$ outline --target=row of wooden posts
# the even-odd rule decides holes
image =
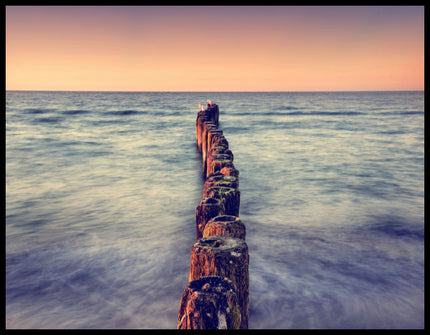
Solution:
[[[178,329],[248,329],[249,299],[249,275],[248,268],[249,262],[248,247],[245,241],[245,226],[239,217],[240,194],[239,187],[239,171],[233,166],[233,154],[229,148],[229,144],[222,131],[218,129],[219,119],[219,106],[208,101],[207,109],[201,108],[196,120],[196,136],[197,146],[202,156],[202,172],[205,178],[202,199],[196,209],[196,240],[191,249],[191,261],[189,279],[181,298],[177,325]]]

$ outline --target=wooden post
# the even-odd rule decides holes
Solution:
[[[239,170],[235,169],[234,166],[224,166],[219,172],[227,176],[236,176],[234,177],[239,178]]]
[[[204,198],[196,208],[196,240],[202,238],[204,229],[208,221],[214,217],[225,214],[224,206],[221,199],[217,199],[212,197],[213,198]]]
[[[223,136],[223,131],[217,128],[213,129],[211,129],[208,133],[208,146],[210,146],[212,137],[217,136],[215,135],[222,136]]]
[[[208,129],[207,135],[206,152],[206,167],[207,165],[208,153],[213,146],[212,144],[212,140],[213,138],[217,138],[221,136],[223,136],[223,131],[218,129],[219,128],[215,128],[211,127],[213,128]]]
[[[209,138],[208,136],[208,150],[213,147],[217,146],[217,143],[220,142],[225,139],[225,141],[227,141],[225,138],[225,137],[222,130],[217,130],[219,131],[211,131],[210,136]]]
[[[191,250],[191,263],[189,275],[189,282],[185,289],[181,299],[177,325],[177,329],[247,329],[249,316],[249,275],[248,270],[249,262],[248,247],[245,241],[246,230],[244,225],[239,218],[240,195],[239,186],[239,171],[233,166],[233,154],[225,137],[222,130],[218,129],[219,119],[219,107],[208,100],[208,105],[205,111],[199,103],[201,111],[197,114],[196,125],[196,137],[197,147],[202,155],[202,174],[205,178],[203,198],[196,209],[196,241]]]
[[[249,286],[249,275],[248,270],[249,260],[247,243],[244,240],[225,236],[212,236],[199,239],[193,246],[191,250],[191,262],[189,280],[190,281],[207,276],[220,276],[229,278],[235,287],[242,318],[240,329],[248,329]]]
[[[196,121],[196,138],[197,146],[199,151],[202,152],[202,138],[204,123],[209,120],[206,111],[200,111],[198,114]]]
[[[213,110],[214,108],[213,115],[213,120],[218,127],[219,124],[219,109],[218,105],[214,104],[212,106]]]
[[[214,122],[218,128],[219,119],[219,110],[218,105],[214,104],[209,105],[208,103],[207,110],[208,112],[213,123]]]
[[[177,325],[177,329],[239,329],[241,322],[241,314],[237,296],[232,281],[225,277],[217,276],[207,276],[189,282],[186,287],[182,295],[181,299]]]
[[[203,237],[208,237],[216,235],[221,236],[228,236],[236,238],[245,240],[246,233],[246,229],[244,224],[238,217],[229,215],[222,215],[213,218],[206,224],[203,233]]]
[[[208,145],[208,132],[211,130],[217,130],[216,126],[212,123],[206,122],[204,124],[202,135],[202,172],[205,176],[206,172],[207,159]]]
[[[215,136],[211,139],[212,143],[211,144],[211,148],[213,147],[222,146],[226,146],[224,147],[229,148],[229,144],[227,140],[224,135],[220,135],[222,136]]]
[[[234,188],[236,190],[240,189],[239,188],[239,180],[237,177],[231,176],[227,176],[221,173],[216,173],[207,177],[205,183],[204,182],[203,194],[203,198],[207,198],[207,192],[208,188],[215,186],[221,186]]]
[[[206,172],[206,178],[212,174],[218,173],[225,167],[235,168],[234,167],[233,160],[229,159],[228,155],[216,154],[218,155],[214,155],[208,159],[207,163]]]
[[[225,154],[231,156],[232,161],[234,158],[232,151],[224,146],[215,146],[208,150],[208,154],[207,152],[208,157],[214,154]]]
[[[220,199],[222,204],[224,205],[224,211],[226,215],[239,216],[240,198],[240,191],[230,187],[216,186],[212,186],[207,189],[207,196],[211,198]]]

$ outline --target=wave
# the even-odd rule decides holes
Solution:
[[[334,116],[339,115],[344,116],[342,115],[349,116],[360,115],[364,115],[368,114],[364,112],[346,111],[307,111],[309,112],[303,111],[296,111],[298,112],[282,113],[272,113],[275,115],[284,115],[311,116]]]
[[[406,131],[402,130],[389,130],[387,131],[380,131],[376,132],[377,134],[386,135],[399,135],[407,133]]]
[[[292,106],[280,106],[272,108],[274,110],[280,110],[278,111],[287,110],[299,110],[300,108]]]
[[[234,112],[234,116],[338,116],[354,116],[374,114],[374,113],[365,112],[361,111],[305,111],[298,108],[284,109],[280,108],[276,108],[268,112],[251,111],[239,112]],[[390,111],[382,112],[377,111],[375,115],[424,115],[424,111]],[[287,110],[292,110],[289,112],[284,112]]]
[[[72,145],[85,145],[83,146],[92,145],[101,145],[101,143],[93,141],[65,141],[60,144],[61,145],[67,146]]]
[[[309,112],[294,112],[289,114],[292,115],[290,114],[305,115],[345,115],[349,116],[358,115],[364,115],[368,114],[364,112],[346,111],[332,111],[334,112],[326,111],[313,111]]]
[[[167,116],[180,116],[184,115],[184,113],[180,111],[182,110],[177,108],[173,108],[171,109],[161,110],[157,109],[150,111],[128,110],[120,110],[103,112],[103,115],[124,116],[139,115],[146,115]]]
[[[147,112],[146,111],[128,110],[119,110],[117,111],[111,111],[105,112],[102,114],[107,115],[125,116],[132,115],[143,114],[147,114]]]
[[[349,116],[360,115],[364,115],[369,114],[364,112],[346,111],[332,111],[334,112],[328,111],[298,111],[286,112],[278,111],[280,112],[272,111],[270,112],[244,112],[234,113],[234,115],[239,116],[317,116],[315,115],[321,116],[325,116],[344,115]]]
[[[246,133],[250,131],[250,128],[248,127],[224,127],[224,130],[226,134],[229,134]]]
[[[62,121],[65,119],[62,117],[44,117],[42,118],[38,118],[34,120],[34,123],[57,123]]]
[[[402,114],[408,115],[411,114],[409,115],[418,114],[424,114],[424,111],[406,111],[401,113]]]
[[[420,240],[424,240],[424,229],[423,225],[419,224],[415,224],[408,222],[404,219],[400,217],[393,216],[389,216],[381,217],[375,216],[371,217],[371,221],[368,226],[367,229],[371,231],[382,233],[394,237],[405,237],[412,238]]]
[[[91,157],[105,156],[107,155],[111,155],[114,154],[110,151],[92,151],[86,154]]]
[[[176,108],[172,108],[171,110],[167,109],[168,110],[159,110],[159,109],[149,112],[148,114],[160,117],[180,116],[183,116],[187,113],[182,112]]]
[[[108,125],[115,124],[127,123],[128,121],[123,120],[119,119],[113,119],[115,120],[109,119],[111,120],[104,120],[88,121],[89,125],[98,126]]]
[[[91,113],[90,111],[86,110],[69,110],[67,111],[63,111],[62,114],[69,115],[75,115],[86,114]]]
[[[53,112],[57,111],[55,109],[51,109],[33,108],[26,108],[28,109],[24,109],[24,112],[28,114],[43,114]]]
[[[424,115],[424,111],[388,111],[384,112],[380,112],[377,114],[390,115],[415,115],[420,114]]]

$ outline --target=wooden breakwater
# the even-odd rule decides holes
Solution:
[[[229,148],[229,144],[222,131],[218,128],[219,120],[219,106],[208,101],[207,109],[200,108],[196,121],[196,143],[202,157],[202,173],[205,178],[202,199],[196,209],[196,240],[191,249],[191,259],[189,279],[181,298],[177,325],[177,329],[247,329],[249,315],[249,260],[248,249],[245,239],[246,231],[245,226],[239,217],[240,194],[239,187],[239,172],[233,165],[233,154]]]

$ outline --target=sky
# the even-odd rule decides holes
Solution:
[[[370,7],[299,6],[81,6],[6,6],[6,90],[132,91],[362,91],[385,90],[424,90],[424,6]]]

